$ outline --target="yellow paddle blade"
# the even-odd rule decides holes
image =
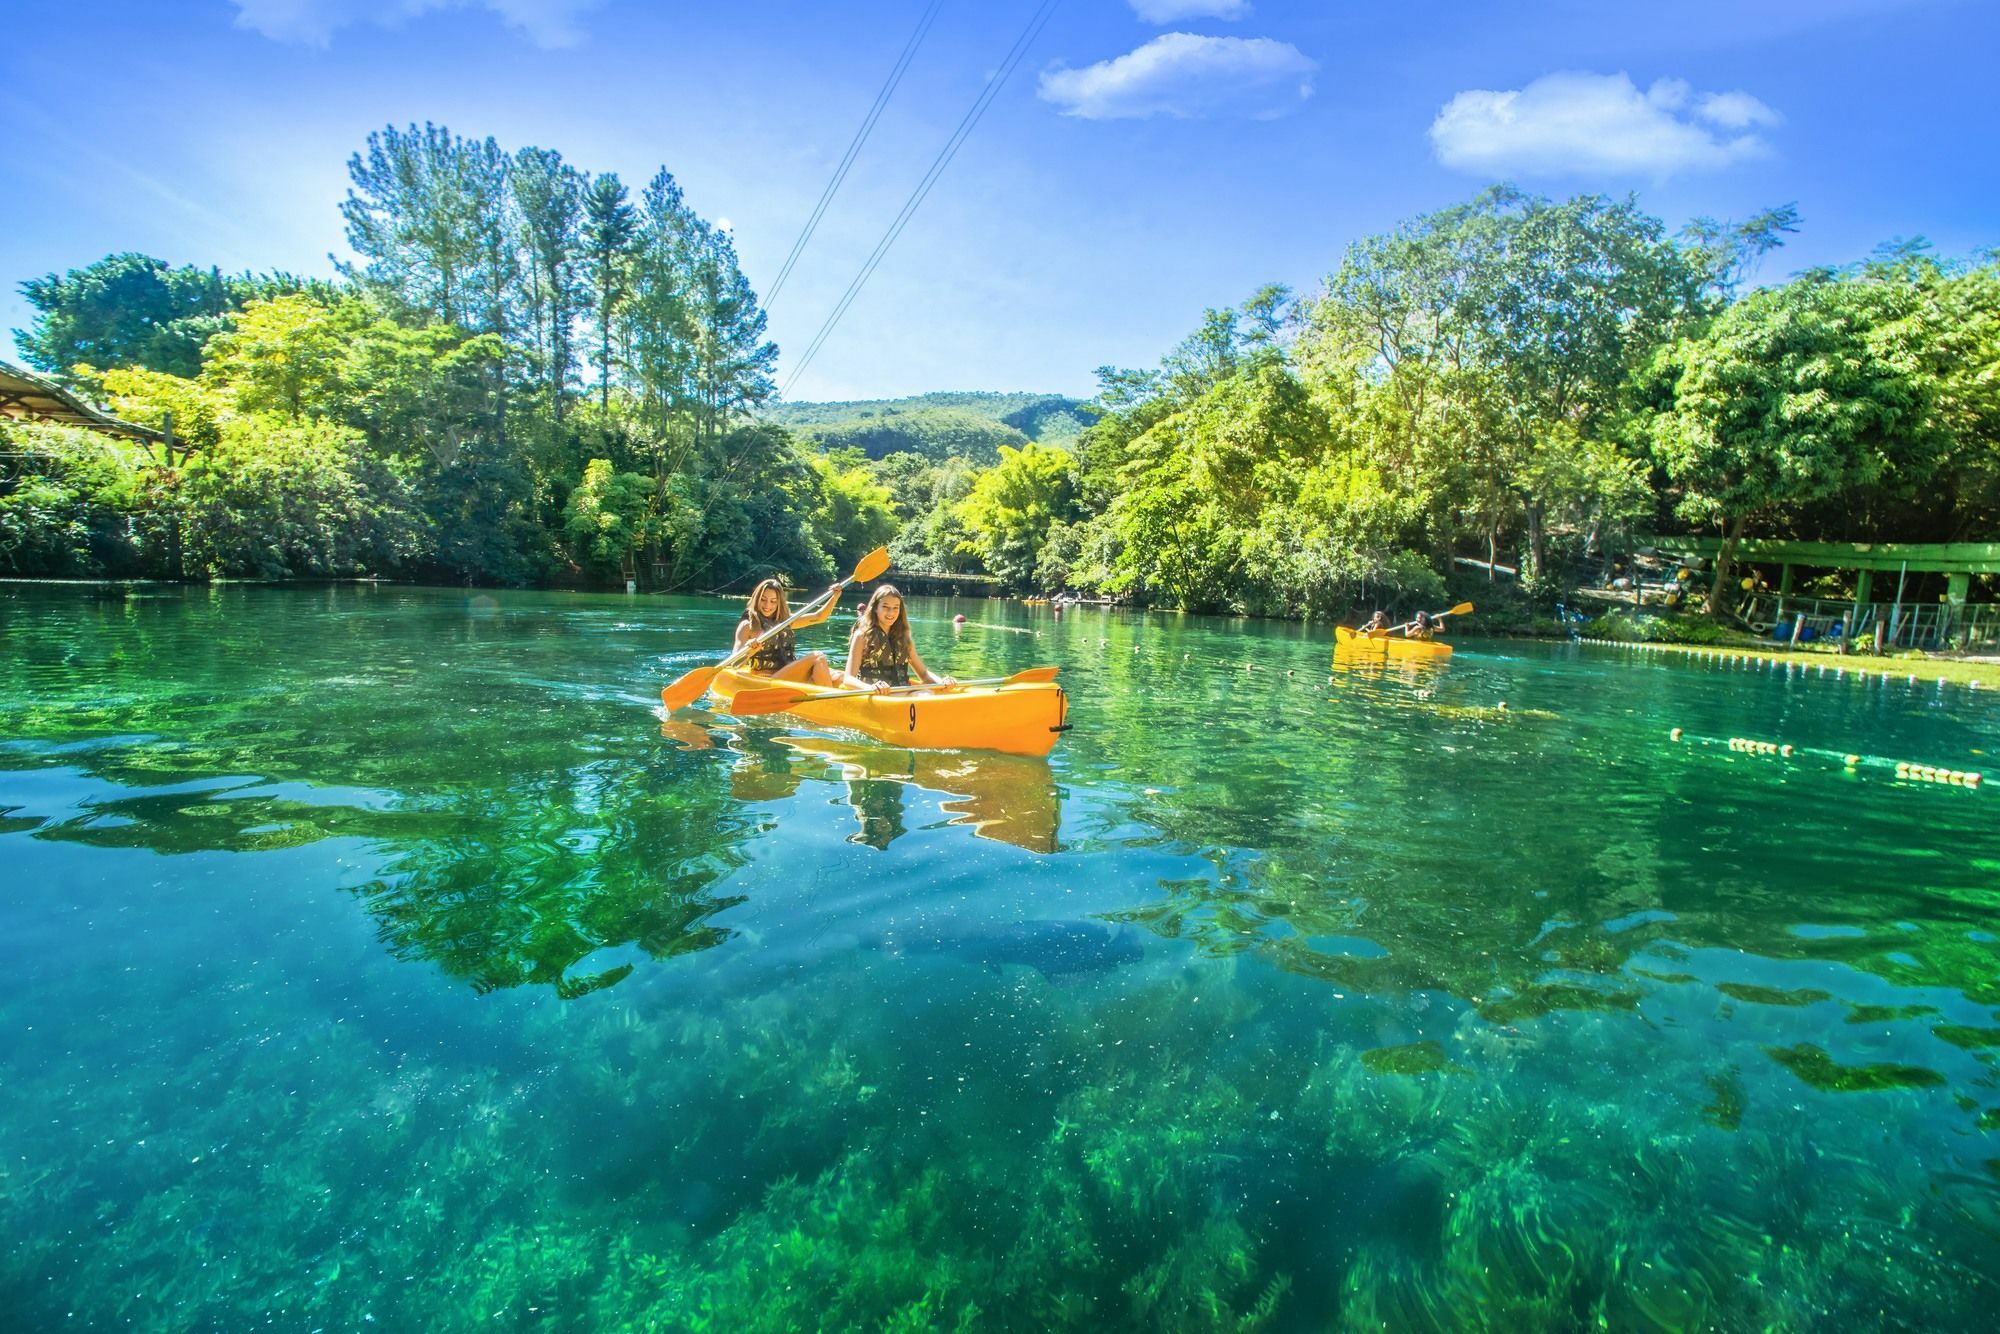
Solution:
[[[1060,666],[1047,666],[1023,670],[1003,679],[999,684],[1017,684],[1052,682],[1060,672]]]
[[[1471,613],[1474,609],[1474,604],[1470,601],[1459,603],[1441,615],[1461,615]]]
[[[877,578],[889,568],[890,558],[887,547],[877,547],[864,555],[857,563],[848,582],[868,582]]]
[[[662,698],[666,711],[670,714],[692,703],[706,693],[718,669],[712,666],[692,669],[662,690]]]

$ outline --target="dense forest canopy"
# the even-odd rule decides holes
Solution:
[[[1028,443],[1071,444],[1098,414],[1089,404],[1059,395],[987,392],[935,392],[903,399],[768,404],[758,410],[758,417],[797,430],[832,448],[858,448],[874,459],[898,452],[914,452],[936,460],[958,455],[989,464],[998,460],[998,446]]]
[[[1922,242],[1894,244],[1853,265],[1752,289],[1747,277],[1800,224],[1788,206],[1732,226],[1701,219],[1675,233],[1628,198],[1541,199],[1503,186],[1352,244],[1308,295],[1270,284],[1235,308],[1213,310],[1152,369],[1100,367],[1097,397],[963,393],[852,403],[774,403],[775,348],[728,234],[696,214],[665,169],[637,191],[538,147],[513,151],[429,125],[377,132],[353,158],[343,216],[355,258],[332,282],[181,267],[129,253],[21,285],[38,316],[17,338],[26,360],[175,442],[146,447],[50,426],[9,426],[0,483],[0,572],[31,575],[340,576],[722,588],[774,571],[811,583],[885,541],[902,570],[994,573],[1012,590],[1071,588],[1160,606],[1298,616],[1437,600],[1455,554],[1518,564],[1528,594],[1551,598],[1650,531],[1921,542],[1988,538],[2000,531],[2000,264],[1935,258]]]

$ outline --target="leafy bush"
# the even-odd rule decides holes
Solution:
[[[1745,642],[1745,636],[1707,620],[1689,617],[1656,615],[1616,610],[1607,612],[1579,626],[1579,633],[1586,637],[1621,641],[1690,644],[1739,644]]]

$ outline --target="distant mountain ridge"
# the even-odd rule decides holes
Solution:
[[[855,447],[876,460],[897,452],[913,452],[938,461],[956,455],[987,465],[996,460],[999,445],[1019,446],[1029,441],[1068,446],[1096,415],[1083,401],[1051,393],[935,392],[906,398],[770,405],[759,412],[759,417],[812,436],[829,448]]]

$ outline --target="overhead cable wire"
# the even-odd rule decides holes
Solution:
[[[781,393],[788,394],[822,347],[957,152],[1046,25],[1062,0],[1043,0],[966,113],[810,343],[801,360],[786,380]]]
[[[916,26],[856,133],[785,260],[762,304],[768,311],[808,243],[907,69],[945,0],[930,0]]]

